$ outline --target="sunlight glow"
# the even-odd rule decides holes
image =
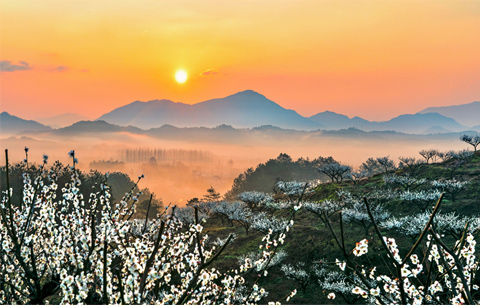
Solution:
[[[187,80],[188,76],[186,71],[184,70],[178,70],[175,74],[175,80],[179,83],[183,83]]]

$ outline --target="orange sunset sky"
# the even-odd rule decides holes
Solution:
[[[42,118],[68,112],[73,112],[93,118],[136,100],[168,99],[191,104],[213,98],[222,97],[251,88],[283,106],[308,116],[327,110],[373,120],[386,120],[400,114],[417,112],[427,107],[469,103],[480,99],[480,1],[203,1],[69,1],[14,1],[2,0],[0,4],[1,50],[1,110],[28,119]],[[183,84],[176,83],[174,75],[179,68],[188,72],[188,80]]]

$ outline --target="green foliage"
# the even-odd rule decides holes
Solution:
[[[295,180],[299,181],[318,180],[327,181],[328,177],[324,174],[318,172],[317,169],[320,165],[332,162],[337,162],[331,157],[326,158],[322,157],[311,160],[307,158],[300,158],[294,162],[291,157],[285,153],[281,153],[277,158],[268,160],[267,162],[259,164],[255,169],[250,168],[236,178],[234,180],[232,188],[225,196],[228,199],[234,199],[239,194],[246,191],[274,192],[275,183],[279,181],[291,181]]]

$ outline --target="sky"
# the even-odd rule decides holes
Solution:
[[[463,104],[480,100],[480,1],[197,1],[120,1],[116,0],[74,1],[17,1],[1,0],[0,5],[0,110],[27,119],[42,118],[72,112],[93,118],[137,100],[166,99],[191,104],[214,98],[224,97],[248,89],[257,91],[285,108],[292,109],[307,117],[327,110],[371,120],[386,120],[401,114],[418,112],[427,107]],[[174,75],[180,68],[188,73],[188,80],[182,84],[175,81]]]

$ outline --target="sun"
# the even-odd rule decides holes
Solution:
[[[179,83],[185,83],[188,77],[187,72],[184,70],[178,70],[175,74],[175,80]]]

